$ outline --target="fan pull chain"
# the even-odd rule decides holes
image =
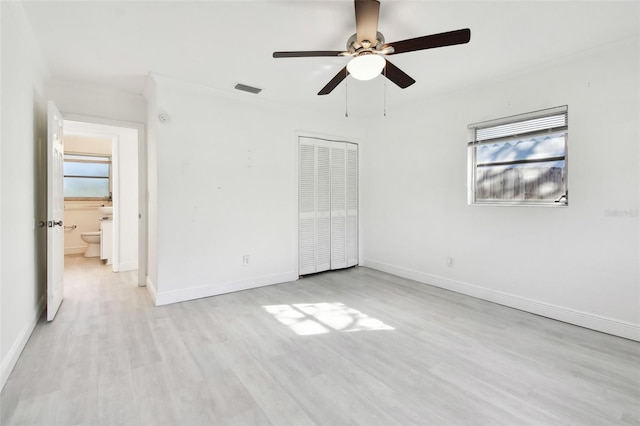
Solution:
[[[384,78],[383,99],[383,116],[386,117],[386,109],[387,85],[387,77],[386,79],[387,71],[387,67],[385,63],[385,67],[383,68],[384,74]]]
[[[345,67],[345,75],[346,73],[345,80],[345,117],[348,118],[348,70],[347,72]]]

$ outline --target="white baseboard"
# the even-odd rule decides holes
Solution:
[[[136,270],[138,269],[138,262],[136,261],[133,261],[129,262],[120,262],[117,269],[120,272]]]
[[[151,297],[154,304],[154,305],[158,306],[157,301],[157,292],[154,284],[148,275],[147,274],[146,281],[146,287]]]
[[[9,350],[6,356],[2,361],[0,368],[0,391],[3,389],[22,352],[26,345],[36,325],[46,306],[45,301],[45,295],[43,294],[39,300],[32,317],[31,321],[24,326],[14,343]]]
[[[248,279],[223,283],[213,284],[165,292],[155,292],[155,304],[158,306],[202,298],[255,288],[287,282],[296,281],[299,275],[295,272],[290,272],[261,276]]]
[[[84,254],[87,248],[86,244],[85,246],[69,247],[65,247],[64,249],[64,253],[65,255],[78,254]]]
[[[555,305],[510,294],[489,289],[468,283],[455,280],[373,260],[365,259],[361,266],[367,267],[441,288],[492,302],[568,323],[640,342],[640,325],[569,308]]]

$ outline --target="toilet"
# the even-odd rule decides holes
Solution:
[[[100,247],[101,231],[95,231],[93,232],[85,232],[81,233],[81,239],[87,243],[88,243],[88,247],[86,249],[84,253],[84,257],[100,257]]]

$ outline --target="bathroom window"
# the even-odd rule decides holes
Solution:
[[[64,177],[63,181],[64,187],[64,199],[100,200],[111,199],[111,157],[107,156],[80,154],[71,154],[65,153],[64,160]]]
[[[469,125],[472,139],[468,146],[469,154],[469,204],[528,205],[568,205],[567,170],[568,114],[566,105],[565,106]]]

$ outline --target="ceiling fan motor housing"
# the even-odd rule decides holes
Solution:
[[[351,56],[356,56],[365,52],[372,53],[379,53],[384,45],[385,41],[383,34],[377,31],[376,39],[372,42],[365,39],[362,43],[358,41],[357,34],[353,34],[347,41],[347,52],[344,53]]]

